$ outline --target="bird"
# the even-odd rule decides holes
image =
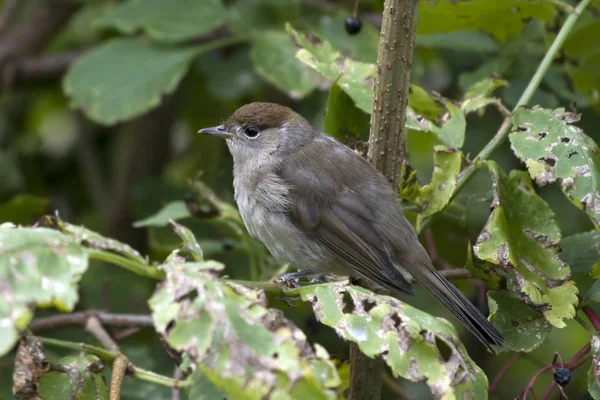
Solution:
[[[253,102],[240,107],[219,126],[200,129],[199,133],[211,135],[225,140],[233,159],[233,177],[234,197],[241,217],[250,235],[260,240],[276,260],[292,265],[302,273],[322,274],[363,278],[400,296],[413,294],[411,277],[454,315],[490,352],[503,345],[503,337],[489,320],[451,283],[436,270],[410,222],[406,219],[397,195],[384,175],[357,153],[327,134],[316,131],[306,119],[288,107],[273,103]]]

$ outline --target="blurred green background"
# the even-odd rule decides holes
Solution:
[[[181,201],[190,191],[189,182],[202,170],[202,180],[226,201],[232,201],[232,160],[223,141],[196,134],[198,129],[217,124],[240,106],[250,101],[270,101],[290,106],[310,120],[316,128],[323,129],[329,82],[295,59],[296,47],[283,27],[287,21],[296,29],[328,41],[344,55],[370,64],[376,61],[383,0],[360,0],[358,11],[363,30],[351,36],[344,29],[344,20],[352,15],[353,1],[207,0],[91,0],[85,1],[3,0],[0,29],[0,221],[32,225],[42,214],[57,211],[64,220],[84,226],[128,243],[155,260],[162,260],[180,242],[167,227],[134,228],[132,223],[150,217],[172,201]],[[511,84],[497,93],[510,110],[516,103],[574,2],[510,0],[494,1],[421,1],[411,82],[452,99],[460,99],[469,85],[495,71]],[[600,139],[600,2],[592,2],[577,24],[530,104],[549,108],[574,107],[584,115],[578,125],[598,143]],[[491,185],[488,171],[480,171],[456,201],[465,208],[438,215],[429,229],[440,259],[455,267],[464,267],[469,242],[474,243],[490,213]],[[156,285],[113,266],[94,264],[82,280],[78,310],[97,308],[113,312],[148,313],[147,300]],[[490,397],[507,400],[518,396],[538,369],[550,362],[556,351],[567,361],[590,339],[587,332],[572,319],[565,329],[552,331],[543,345],[512,366]],[[213,258],[226,264],[226,274],[237,279],[251,279],[248,255],[227,245],[228,234],[199,219],[185,218],[179,222],[191,228],[200,240],[211,241]],[[123,351],[138,365],[170,376],[173,366],[153,332],[144,329],[119,341]],[[332,355],[347,358],[347,348],[329,328],[319,325],[306,305],[290,306],[271,298],[314,341],[324,344]],[[557,186],[541,187],[538,192],[551,206],[564,236],[594,229],[585,214],[570,204]],[[469,115],[464,153],[474,157],[496,132],[503,118],[491,106],[479,115]],[[434,135],[411,131],[407,137],[410,160],[422,185],[431,179]],[[511,354],[492,356],[465,334],[465,343],[475,361],[485,370],[490,382]],[[123,399],[166,399],[170,391],[126,378]],[[0,398],[11,398],[12,357],[0,359]],[[586,367],[577,370],[567,391],[571,398],[587,398]],[[506,143],[492,156],[506,171],[523,168]],[[449,317],[448,313],[418,289],[415,298],[405,300],[435,315]],[[411,399],[429,397],[426,385],[399,382]],[[53,332],[62,339],[92,342],[80,329]],[[552,378],[547,372],[534,387],[539,398]],[[267,264],[258,277],[263,280],[272,278],[279,266]],[[475,299],[482,297],[464,280],[457,285]],[[574,276],[582,292],[592,283]],[[368,137],[368,117],[365,113],[363,140]],[[397,398],[387,387],[383,398]],[[54,313],[43,309],[36,316]]]

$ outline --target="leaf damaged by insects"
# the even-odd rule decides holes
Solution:
[[[306,286],[288,291],[289,295],[300,295],[302,299],[311,303],[317,319],[322,323],[335,329],[340,337],[357,343],[361,351],[370,357],[381,356],[391,369],[394,376],[401,376],[412,381],[426,381],[435,399],[448,398],[485,398],[487,391],[487,379],[479,367],[472,361],[458,338],[452,325],[446,320],[434,317],[394,298],[375,294],[365,289],[340,282]],[[345,304],[345,295],[350,298],[351,304]],[[442,347],[450,353],[442,352]]]
[[[261,399],[268,395],[273,396],[287,394],[293,397],[298,393],[308,391],[316,398],[335,398],[336,390],[340,383],[336,370],[326,351],[317,345],[313,348],[308,342],[305,334],[286,318],[280,310],[267,308],[264,292],[219,280],[216,275],[223,266],[213,261],[206,261],[202,263],[176,262],[160,266],[166,271],[166,280],[162,282],[149,302],[156,329],[173,349],[183,353],[182,370],[195,371],[195,375],[208,380],[231,399]]]
[[[492,212],[474,247],[474,252],[478,258],[500,266],[506,271],[513,274],[512,285],[514,290],[521,293],[525,300],[542,312],[547,320],[554,326],[560,328],[566,326],[564,319],[574,318],[578,289],[570,278],[571,272],[569,266],[558,257],[561,236],[552,211],[546,202],[534,192],[530,178],[526,172],[513,170],[507,177],[494,161],[487,161],[487,165],[491,173],[494,186],[494,198],[492,202]]]
[[[509,136],[512,148],[516,155],[525,163],[532,178],[540,185],[557,182],[565,194],[573,204],[587,213],[596,227],[600,227],[600,150],[595,142],[578,127],[570,124],[579,120],[580,115],[566,111],[562,108],[554,110],[543,109],[539,107],[527,108],[521,107],[514,112],[512,117],[513,131]]]

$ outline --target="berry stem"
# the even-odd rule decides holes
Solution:
[[[358,17],[358,10],[359,0],[354,0],[353,10],[352,15],[355,19],[356,18]]]

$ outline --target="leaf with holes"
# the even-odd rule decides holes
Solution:
[[[267,308],[264,292],[219,280],[216,274],[223,268],[221,264],[211,261],[201,263],[175,263],[162,265],[168,277],[159,286],[149,302],[156,329],[172,348],[183,353],[182,370],[191,369],[198,371],[231,399],[298,398],[335,399],[337,387],[342,383],[325,349],[318,345],[311,346],[303,332],[285,318],[281,311]]]
[[[532,178],[540,185],[557,182],[570,201],[589,215],[596,227],[600,227],[600,150],[597,144],[579,128],[570,124],[579,120],[579,115],[559,109],[553,111],[539,107],[527,108],[521,107],[514,112],[512,118],[514,129],[509,136],[512,148],[515,153],[526,165]]]
[[[466,129],[466,121],[464,112],[449,100],[443,98],[439,98],[444,104],[448,112],[442,117],[442,125],[437,135],[441,142],[450,148],[460,148],[463,146]]]
[[[505,345],[501,351],[522,351],[529,352],[536,348],[543,342],[547,334],[552,330],[552,325],[545,319],[544,315],[533,308],[526,305],[518,298],[510,294],[502,292],[488,292],[489,305],[490,311],[490,319],[505,339]]]
[[[574,318],[578,289],[570,279],[570,267],[558,258],[560,231],[551,209],[545,201],[534,192],[531,180],[526,172],[514,170],[507,177],[494,161],[485,162],[490,170],[494,187],[494,198],[492,202],[492,212],[474,247],[474,252],[478,258],[500,266],[507,271],[514,274],[513,290],[521,292],[533,306],[542,311],[546,319],[554,326],[561,328],[565,326],[564,319]]]
[[[191,257],[194,261],[199,262],[204,261],[203,251],[192,231],[184,226],[177,223],[171,220],[170,223],[171,227],[177,236],[181,238],[183,242],[183,250],[187,251]]]
[[[490,104],[496,103],[500,103],[500,100],[489,96],[498,88],[508,86],[508,82],[497,77],[489,77],[474,84],[468,89],[460,106],[466,115],[467,114],[478,110],[485,107]]]
[[[316,317],[320,322],[333,328],[342,338],[357,343],[362,352],[372,358],[381,356],[396,377],[401,376],[415,382],[426,381],[435,399],[472,398],[487,398],[487,378],[480,368],[472,361],[457,336],[453,326],[446,320],[434,317],[392,297],[375,294],[365,289],[340,282],[306,286],[288,291],[287,295],[300,295],[303,300],[311,303]],[[447,350],[449,354],[444,357],[439,349]]]
[[[450,150],[443,146],[435,146],[434,151],[434,169],[432,178],[430,183],[421,188],[419,198],[421,205],[421,210],[418,216],[417,223],[418,228],[425,218],[443,210],[448,203],[454,191],[458,174],[460,172],[461,160],[461,152],[457,150]]]
[[[55,230],[44,228],[17,228],[8,224],[0,225],[0,289],[0,322],[3,332],[0,336],[0,356],[6,354],[18,339],[19,332],[27,327],[33,316],[33,307],[36,305],[44,307],[53,306],[63,311],[72,311],[78,300],[77,285],[88,265],[88,256],[86,250],[77,243],[74,239]]]
[[[96,27],[113,27],[125,34],[132,34],[139,30],[141,30],[154,40],[168,42],[178,42],[193,39],[209,32],[225,22],[227,15],[227,10],[219,0],[205,0],[201,1],[189,0],[171,0],[167,2],[163,0],[129,0],[111,9],[95,21]]]
[[[147,260],[136,250],[126,244],[117,240],[105,237],[95,232],[84,227],[71,224],[64,222],[57,216],[46,216],[44,223],[47,226],[58,230],[65,234],[73,237],[75,242],[91,249],[95,249],[109,252],[123,256],[137,263],[147,265]]]
[[[375,64],[361,62],[345,57],[326,40],[322,40],[313,34],[309,36],[296,31],[288,22],[286,30],[301,49],[296,52],[296,58],[305,64],[313,68],[328,80],[337,82],[339,86],[353,101],[358,108],[368,114],[372,113],[373,97],[373,88],[376,70]],[[430,121],[415,112],[412,108],[407,107],[406,127],[412,130],[438,132],[439,128]]]

